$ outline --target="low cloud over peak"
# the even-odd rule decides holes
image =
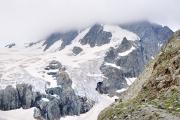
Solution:
[[[179,28],[180,26],[178,23],[180,20],[180,6],[179,8],[180,1],[178,0],[125,0],[127,1],[121,0],[3,0],[5,1],[0,0],[0,13],[1,17],[0,22],[0,43],[3,43],[13,41],[17,42],[26,41],[31,41],[41,39],[51,32],[55,31],[71,29],[72,28],[80,28],[85,27],[98,22],[99,23],[118,24],[130,21],[140,20],[145,19],[162,24],[163,25],[167,25],[171,28],[175,30]]]

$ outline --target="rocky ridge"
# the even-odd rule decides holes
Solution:
[[[151,61],[145,70],[126,92],[122,93],[119,100],[109,107],[102,111],[98,119],[99,120],[147,120],[151,119],[156,120],[179,120],[180,118],[180,83],[179,85],[180,79],[180,41],[179,37],[180,35],[180,31],[177,31],[166,45],[162,49],[161,51],[156,57],[153,61]]]
[[[135,33],[140,37],[140,40],[133,41],[129,40],[125,37],[120,45],[119,45],[115,48],[116,47],[111,47],[106,54],[104,58],[104,61],[100,68],[101,72],[103,73],[105,77],[102,82],[97,83],[97,87],[96,89],[101,93],[103,93],[108,94],[106,93],[112,94],[116,93],[116,91],[123,88],[127,88],[129,86],[127,82],[128,79],[134,78],[138,77],[140,73],[144,70],[145,66],[149,61],[153,59],[155,55],[159,52],[161,47],[166,43],[173,33],[167,26],[163,27],[159,25],[145,21],[144,21],[136,23],[132,23],[121,25],[122,28],[126,29]]]

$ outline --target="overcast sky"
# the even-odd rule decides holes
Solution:
[[[146,19],[160,24],[169,26],[171,29],[176,30],[180,28],[180,0],[0,0],[0,45],[5,44],[11,42],[23,43],[25,41],[33,41],[41,39],[45,37],[52,32],[62,30],[66,30],[72,28],[79,28],[87,26],[92,24],[96,22],[113,24],[126,22],[131,21]]]

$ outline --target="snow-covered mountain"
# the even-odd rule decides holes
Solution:
[[[10,85],[17,89],[17,84],[23,84],[23,83],[32,85],[32,92],[40,92],[42,94],[40,101],[45,101],[49,109],[44,114],[40,108],[40,114],[44,119],[53,120],[49,116],[59,118],[61,117],[49,108],[54,105],[54,100],[63,101],[56,96],[55,97],[46,90],[58,91],[56,90],[60,88],[66,92],[58,93],[58,95],[64,95],[68,94],[67,98],[75,99],[70,102],[82,108],[83,112],[76,110],[68,105],[69,109],[64,110],[67,106],[64,104],[60,106],[58,102],[61,116],[73,115],[79,115],[76,112],[85,113],[79,116],[60,118],[65,120],[93,120],[97,119],[98,113],[113,102],[115,98],[111,98],[101,93],[114,95],[126,89],[142,71],[149,60],[153,59],[153,56],[158,53],[163,43],[164,45],[173,32],[169,28],[143,21],[138,23],[133,23],[125,25],[110,25],[96,24],[88,28],[81,30],[72,30],[64,33],[60,32],[53,33],[46,39],[37,42],[33,42],[25,45],[25,47],[21,49],[15,46],[11,48],[2,48],[0,51],[0,88],[3,89]],[[87,101],[77,103],[77,97],[83,97],[87,98]],[[88,101],[96,102],[91,109],[90,105]],[[6,116],[0,116],[0,119],[12,119]],[[0,101],[4,100],[2,95],[6,95],[0,92]],[[1,102],[0,107],[3,111],[4,106],[4,102]],[[51,67],[55,64],[58,64],[62,67]],[[75,112],[70,111],[70,109],[75,110]],[[5,112],[0,111],[0,115]],[[67,111],[62,115],[62,111]],[[51,61],[57,61],[54,63]],[[14,99],[11,96],[10,99]],[[69,100],[65,100],[67,103]],[[83,110],[87,108],[87,110]]]

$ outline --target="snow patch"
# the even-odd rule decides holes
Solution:
[[[35,120],[33,116],[33,115],[34,108],[28,109],[21,109],[23,108],[14,110],[6,111],[0,111],[0,120]]]
[[[109,63],[105,63],[105,65],[113,67],[119,69],[121,69],[121,67],[116,65],[117,64]]]
[[[154,59],[154,56],[151,56],[151,59]]]
[[[42,98],[43,101],[48,102],[49,102],[49,99],[45,98]]]
[[[128,85],[130,86],[137,78],[125,78]]]
[[[125,37],[129,40],[133,41],[138,40],[140,40],[140,38],[135,34],[134,33],[121,28],[121,27],[114,25],[104,25],[103,28],[104,31],[111,32],[112,34],[112,41],[124,40],[122,39]]]
[[[116,90],[117,93],[121,93],[127,90],[127,88],[123,88],[119,90]]]
[[[131,47],[130,49],[124,52],[117,54],[120,56],[126,56],[132,52],[134,49],[135,51],[135,47]]]

